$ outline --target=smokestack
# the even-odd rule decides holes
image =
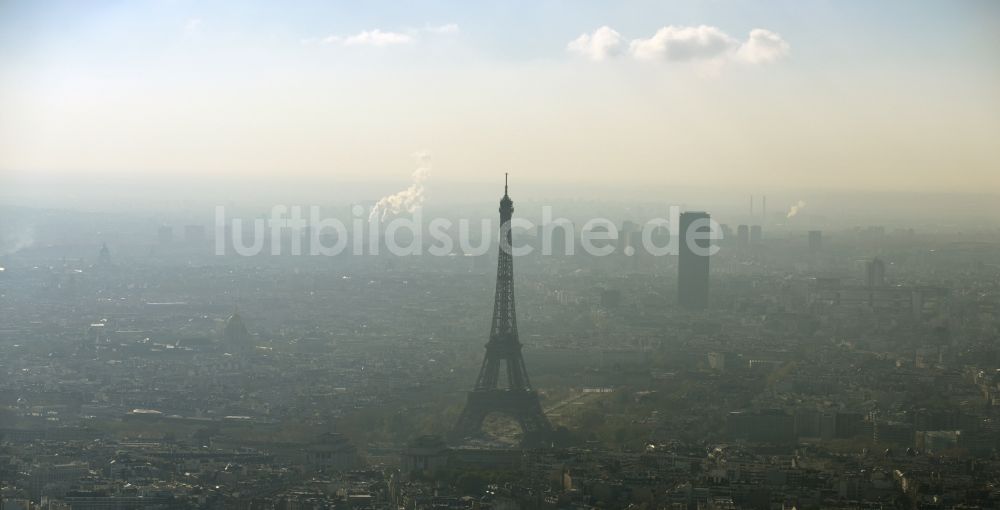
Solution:
[[[766,220],[766,196],[763,196],[762,203],[762,217],[765,222]]]

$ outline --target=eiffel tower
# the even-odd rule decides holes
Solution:
[[[505,175],[505,193],[501,200],[499,209],[501,220],[496,289],[493,316],[489,339],[486,345],[486,352],[478,378],[473,391],[469,392],[466,405],[452,433],[453,442],[480,435],[484,419],[491,413],[499,413],[514,419],[520,424],[523,433],[522,446],[535,446],[544,443],[552,434],[552,427],[543,411],[537,394],[531,387],[523,359],[517,330],[513,286],[513,260],[511,252],[512,240],[510,224],[513,211],[513,203],[509,196]],[[506,388],[501,383],[501,364],[506,375]]]

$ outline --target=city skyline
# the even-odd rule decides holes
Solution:
[[[0,510],[202,509],[307,510],[903,509],[996,508],[1000,500],[1000,143],[1000,1],[939,2],[836,0],[416,1],[0,0]]]

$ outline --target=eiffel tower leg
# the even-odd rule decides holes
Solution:
[[[477,395],[477,392],[473,392],[468,395],[466,404],[451,434],[450,439],[454,442],[459,442],[466,438],[480,435],[481,431],[482,425],[489,411],[484,404],[483,399]]]
[[[551,437],[552,428],[542,409],[537,393],[529,391],[486,390],[488,391],[473,391],[469,393],[466,405],[452,433],[451,438],[453,442],[459,442],[466,438],[482,435],[482,425],[486,417],[491,413],[503,414],[517,421],[523,433],[522,446],[541,446]]]

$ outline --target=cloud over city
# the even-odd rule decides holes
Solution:
[[[607,26],[602,26],[596,30],[591,34],[582,34],[577,38],[567,44],[567,50],[571,52],[582,56],[591,60],[598,61],[604,60],[619,53],[623,45],[623,37],[616,31]]]
[[[366,46],[371,47],[383,47],[412,45],[421,41],[423,34],[429,37],[440,36],[453,36],[460,32],[459,26],[453,23],[438,25],[428,25],[422,28],[412,28],[401,31],[390,31],[377,28],[362,31],[349,35],[334,34],[318,38],[305,38],[300,41],[305,45],[319,44],[352,47]]]
[[[786,58],[790,53],[790,45],[776,32],[759,28],[752,29],[746,40],[742,41],[717,27],[707,25],[689,26],[668,25],[659,29],[649,37],[632,39],[626,48],[623,36],[611,27],[603,26],[590,33],[584,33],[567,44],[567,51],[591,61],[602,61],[621,56],[627,56],[635,60],[655,62],[730,61],[752,64],[766,64]]]

